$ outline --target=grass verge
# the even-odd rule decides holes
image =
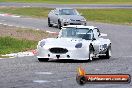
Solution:
[[[79,12],[83,14],[85,18],[89,21],[89,20],[92,21],[102,22],[109,23],[124,24],[132,25],[132,9],[78,9]],[[51,9],[47,8],[1,8],[0,11],[2,13],[9,13],[21,15],[25,16],[29,16],[39,18],[46,18],[47,16],[47,15]]]
[[[13,38],[9,36],[5,37],[0,37],[0,54],[4,54],[16,52],[25,51],[33,49],[35,49],[36,45],[37,45],[37,41],[33,41],[24,39],[19,39]]]
[[[47,15],[51,9],[49,8],[38,8],[40,7],[36,8],[15,8],[11,7],[13,8],[0,8],[0,13],[8,13],[20,15],[25,16],[29,16],[39,18],[47,17]]]
[[[132,25],[132,9],[82,9],[84,10],[79,10],[80,14],[81,12],[87,20],[99,22],[109,23],[118,24],[123,24]]]
[[[0,0],[0,2],[41,2],[46,3],[59,4],[132,4],[132,1],[130,0]]]
[[[37,44],[39,40],[49,37],[55,37],[57,36],[53,34],[49,34],[44,31],[39,30],[35,30],[24,28],[13,27],[13,26],[11,27],[3,25],[0,25],[0,58],[1,56],[1,55],[6,54],[19,52],[24,51],[36,49]]]

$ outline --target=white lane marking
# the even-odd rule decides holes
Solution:
[[[97,71],[101,69],[95,69]]]
[[[29,27],[20,26],[10,25],[11,24],[0,23],[1,24],[2,24],[6,26],[14,26],[20,28],[24,28],[24,29]],[[46,31],[47,33],[52,34],[59,34],[56,32]],[[40,30],[38,27],[36,30]]]
[[[2,25],[3,25],[7,26],[5,25],[9,26],[13,26],[14,25],[9,25],[4,23],[0,23]]]
[[[0,14],[0,16],[4,16],[4,14]]]
[[[20,28],[24,28],[24,29],[29,27],[19,26],[17,26],[13,25],[16,27]]]
[[[35,80],[32,82],[39,83],[48,83],[52,81],[44,80]]]
[[[14,53],[3,55],[1,56],[4,56],[15,57],[19,57],[30,56],[34,56],[33,52],[17,52],[19,53]]]
[[[9,24],[2,24],[6,26],[7,25]]]
[[[46,31],[47,33],[54,34],[59,34],[56,32]]]
[[[32,7],[30,6],[22,6],[25,7]]]
[[[20,16],[13,15],[10,17],[18,18],[22,17]]]
[[[35,74],[46,75],[50,75],[54,73],[49,72],[35,72]]]
[[[4,59],[5,58],[0,58],[0,59]]]
[[[14,26],[20,28],[24,28],[24,29],[29,27],[19,26]]]
[[[16,58],[12,56],[10,57],[4,58],[0,58],[1,59],[5,59],[14,58]]]
[[[38,27],[36,30],[40,30]]]
[[[12,25],[7,25],[10,26],[14,26]]]
[[[29,27],[19,26],[15,26],[19,28],[24,28],[25,29]]]
[[[21,26],[9,25],[11,24],[0,23],[1,24],[7,26],[12,26],[20,28],[29,28],[27,27]]]
[[[14,57],[8,57],[6,58],[0,58],[0,60],[5,59],[12,58],[16,58]]]
[[[22,16],[18,16],[13,14],[3,13],[4,14],[0,14],[0,16],[3,16],[14,17],[18,18]]]
[[[64,81],[69,80],[72,78],[73,79],[75,77],[69,77],[71,78],[67,78],[55,80],[50,81],[46,80],[35,80],[32,82],[41,83],[45,83],[52,82],[52,83],[56,82],[60,82]]]
[[[56,80],[60,82],[61,81],[63,80]]]
[[[41,83],[39,84],[44,83],[57,82],[62,82],[62,80],[53,81],[43,80],[33,80],[34,83]]]

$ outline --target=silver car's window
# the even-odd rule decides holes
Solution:
[[[54,11],[54,14],[59,14],[59,12],[56,8]]]
[[[59,14],[62,15],[77,15],[78,14],[76,10],[72,9],[61,9],[60,11],[59,9]]]
[[[93,33],[91,29],[85,28],[65,28],[67,29],[62,29],[62,30],[61,34],[62,32],[61,37],[70,38],[80,38],[88,40],[91,40],[93,36]]]

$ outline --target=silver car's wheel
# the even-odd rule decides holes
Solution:
[[[51,27],[52,27],[52,24],[50,22],[50,18],[48,18],[48,26]]]
[[[87,26],[87,23],[85,23],[84,26]]]
[[[37,59],[41,62],[44,62],[45,60],[45,62],[49,60],[49,58],[39,58]]]
[[[61,29],[62,25],[61,27],[61,22],[62,21],[58,20],[58,28]]]

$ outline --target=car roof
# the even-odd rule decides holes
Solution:
[[[61,28],[66,28],[70,27],[77,28],[83,28],[94,29],[98,27],[90,26],[78,25],[66,25],[68,26],[64,26]]]

